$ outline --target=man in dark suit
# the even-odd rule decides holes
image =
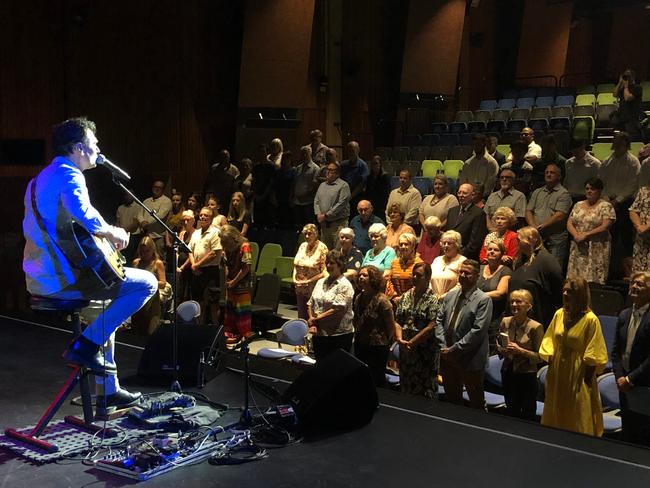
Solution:
[[[650,446],[650,416],[641,413],[630,409],[630,396],[639,394],[640,390],[650,387],[650,315],[648,311],[650,307],[650,272],[638,272],[632,276],[629,292],[633,305],[621,312],[618,319],[613,348],[611,355],[614,374],[616,378],[620,396],[623,440]]]
[[[462,243],[461,254],[468,258],[478,260],[483,241],[487,233],[486,220],[483,210],[473,204],[472,199],[474,189],[472,185],[468,183],[464,183],[459,186],[457,193],[457,197],[459,202],[459,206],[451,208],[448,213],[445,230],[454,230],[460,233],[462,238]]]
[[[484,372],[488,359],[488,327],[492,314],[492,300],[482,291],[477,288],[480,266],[477,261],[469,259],[462,263],[459,272],[459,282],[461,286],[449,292],[444,298],[436,319],[435,335],[440,351],[440,369],[442,376],[447,400],[453,403],[463,404],[462,392],[464,385],[468,393],[471,407],[484,410],[485,406],[483,383]]]

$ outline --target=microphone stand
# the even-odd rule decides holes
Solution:
[[[191,253],[190,248],[159,218],[154,210],[150,209],[139,199],[123,184],[118,175],[113,174],[113,182],[132,198],[140,206],[173,237],[173,241],[172,248],[173,252],[172,263],[173,270],[172,293],[173,306],[172,309],[172,358],[173,380],[170,387],[170,391],[181,393],[182,392],[178,377],[178,323],[176,309],[178,305],[177,297],[178,265],[178,252],[179,248],[183,248],[186,252]]]

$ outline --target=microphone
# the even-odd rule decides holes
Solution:
[[[127,181],[131,180],[131,176],[118,166],[109,160],[102,154],[98,154],[96,161],[97,164],[106,167],[115,176],[121,179]]]

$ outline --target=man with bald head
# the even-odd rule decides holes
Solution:
[[[367,200],[361,200],[357,205],[357,215],[350,221],[350,227],[354,232],[354,236],[353,245],[360,250],[365,257],[366,252],[372,247],[368,232],[369,227],[375,223],[383,223],[383,221],[373,213],[374,210],[371,202]]]
[[[466,257],[472,259],[478,259],[481,247],[487,232],[485,216],[483,210],[473,204],[473,195],[474,189],[472,184],[464,183],[458,187],[457,196],[460,205],[449,209],[445,230],[454,230],[460,233],[462,238],[461,247],[461,254]]]

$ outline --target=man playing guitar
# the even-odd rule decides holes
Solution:
[[[111,282],[101,279],[92,266],[72,257],[70,251],[78,241],[71,231],[73,221],[91,235],[106,242],[110,248],[121,249],[128,245],[129,235],[124,229],[109,225],[91,204],[83,172],[96,166],[99,150],[95,124],[85,118],[71,118],[53,128],[53,146],[56,156],[32,181],[26,190],[23,229],[26,241],[23,264],[28,290],[32,295],[65,300],[112,300],[100,314],[66,350],[62,356],[69,363],[87,368],[96,374],[97,383],[104,386],[103,395],[97,396],[98,414],[109,414],[115,410],[132,406],[139,402],[140,393],[132,393],[119,387],[116,364],[113,359],[115,330],[129,317],[143,306],[158,289],[156,278],[148,271],[131,268],[120,268]],[[104,355],[99,351],[104,345]]]

